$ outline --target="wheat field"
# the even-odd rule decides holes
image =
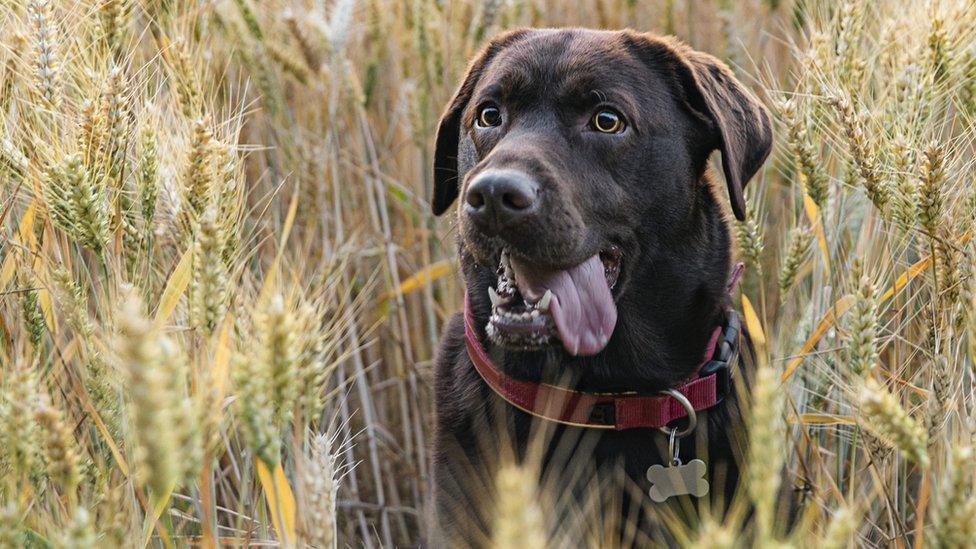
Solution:
[[[723,59],[766,103],[777,120],[775,153],[747,190],[750,216],[734,226],[737,256],[749,266],[737,303],[753,335],[759,357],[748,421],[744,484],[729,511],[674,525],[675,538],[690,547],[976,547],[976,370],[976,129],[976,4],[969,0],[485,0],[0,0],[0,510],[0,547],[413,546],[427,539],[433,355],[442,325],[461,304],[452,220],[433,218],[429,206],[433,134],[440,113],[479,44],[497,31],[520,26],[627,27],[674,35]],[[584,539],[566,539],[529,464],[506,464],[485,494],[499,509],[484,543],[497,547],[620,545],[594,531]],[[776,494],[790,490],[803,504],[795,527],[787,532]]]

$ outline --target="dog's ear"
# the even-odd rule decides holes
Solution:
[[[743,189],[764,163],[772,148],[772,127],[770,113],[755,96],[738,80],[724,63],[712,56],[692,49],[676,40],[667,40],[666,44],[673,50],[678,58],[681,84],[688,106],[699,113],[708,122],[715,141],[714,146],[721,149],[723,169],[733,212],[737,219],[745,220],[746,208]]]
[[[441,118],[438,128],[435,143],[433,172],[434,182],[432,201],[432,210],[435,215],[440,215],[445,212],[458,195],[459,189],[458,152],[462,114],[485,68],[498,52],[510,45],[530,31],[522,29],[502,34],[492,39],[475,57],[469,66],[467,73]]]

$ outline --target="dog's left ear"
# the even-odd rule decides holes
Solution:
[[[716,140],[716,146],[721,149],[723,169],[733,212],[738,221],[745,220],[746,206],[743,191],[744,187],[762,166],[769,154],[772,146],[771,118],[769,112],[755,96],[738,80],[724,63],[710,55],[696,51],[675,41],[670,44],[684,66],[682,83],[689,105],[710,121]]]
[[[458,152],[461,127],[461,116],[470,99],[485,68],[498,52],[510,45],[529,32],[527,29],[519,29],[502,34],[492,39],[471,62],[465,77],[441,118],[436,135],[433,167],[434,183],[433,195],[431,204],[433,213],[438,216],[444,213],[456,198],[459,192]]]

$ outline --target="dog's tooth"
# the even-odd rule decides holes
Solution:
[[[507,278],[511,281],[515,281],[515,276],[511,264],[510,258],[506,250],[502,252],[502,265],[504,269],[504,273]]]
[[[492,306],[492,308],[496,308],[501,304],[502,300],[497,291],[493,288],[489,286],[488,291]]]
[[[552,294],[551,290],[547,290],[543,297],[539,301],[536,305],[538,309],[544,311],[548,311],[552,298]]]

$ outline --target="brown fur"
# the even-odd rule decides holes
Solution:
[[[459,255],[476,322],[484,327],[490,311],[487,294],[502,245],[525,262],[566,269],[612,244],[623,251],[622,273],[613,293],[620,318],[607,348],[593,357],[572,357],[559,348],[534,352],[488,348],[510,376],[568,384],[588,391],[661,391],[688,377],[699,363],[708,337],[731,303],[725,289],[731,266],[727,220],[706,170],[710,153],[719,148],[733,213],[741,219],[746,214],[742,188],[761,166],[769,152],[772,138],[768,113],[720,61],[671,39],[630,31],[517,30],[496,37],[480,52],[442,118],[436,142],[433,211],[443,214],[477,174],[487,169],[517,170],[530,176],[540,189],[540,207],[532,214],[489,235],[469,219],[462,199],[458,211]],[[477,375],[464,349],[462,320],[457,315],[446,327],[436,366],[437,424],[434,457],[436,519],[449,539],[478,542],[472,532],[487,528],[485,513],[472,493],[484,493],[484,481],[497,460],[497,439],[510,438],[516,454],[525,453],[532,417],[502,403]],[[663,462],[660,433],[646,429],[600,432],[561,427],[553,430],[549,450],[543,454],[544,476],[569,492],[581,494],[580,471],[618,467],[645,493],[643,474],[650,465]],[[682,444],[683,459],[691,459],[707,448],[714,493],[727,498],[738,480],[732,431],[738,422],[732,399],[709,413],[697,431],[703,445]],[[587,130],[587,121],[596,107],[607,104],[622,112],[629,124],[624,134],[606,135]],[[472,127],[479,105],[490,100],[501,106],[505,122],[495,129]],[[653,503],[624,497],[621,513],[652,509]],[[575,442],[571,460],[555,449],[567,437]]]

